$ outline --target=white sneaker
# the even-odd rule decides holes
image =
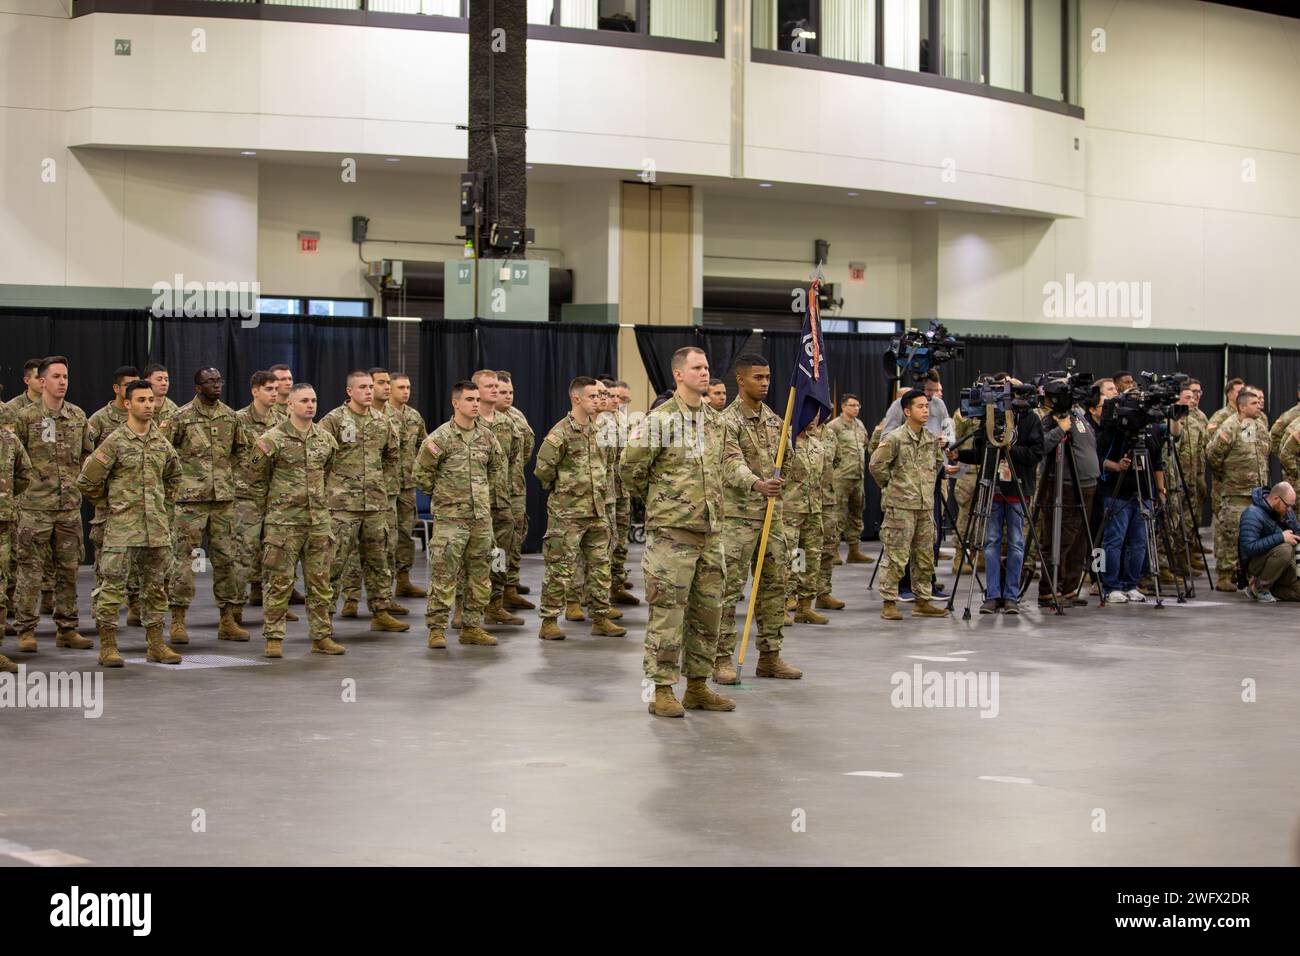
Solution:
[[[1128,603],[1129,599],[1126,593],[1118,590],[1110,591],[1106,596],[1106,602],[1116,604]]]
[[[1127,600],[1132,603],[1146,603],[1146,596],[1139,590],[1135,588],[1126,592]]]

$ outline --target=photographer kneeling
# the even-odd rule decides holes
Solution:
[[[1106,502],[1103,530],[1104,563],[1102,582],[1106,603],[1146,602],[1146,596],[1137,588],[1147,557],[1148,545],[1146,521],[1155,521],[1153,502],[1141,493],[1152,488],[1163,506],[1165,499],[1165,481],[1160,437],[1152,427],[1133,427],[1132,422],[1141,420],[1132,407],[1120,408],[1121,403],[1142,399],[1135,392],[1106,401],[1102,417],[1102,475],[1098,486]],[[1151,479],[1142,475],[1135,462],[1134,452],[1140,446],[1145,449]]]
[[[1253,492],[1251,505],[1242,513],[1239,529],[1239,559],[1250,577],[1249,592],[1256,601],[1271,603],[1279,600],[1300,602],[1300,585],[1295,566],[1295,549],[1300,540],[1300,523],[1295,516],[1296,491],[1288,482],[1281,482],[1268,489],[1261,487]]]
[[[1027,401],[1012,401],[1014,417],[1004,456],[998,465],[996,475],[982,473],[979,481],[994,481],[993,494],[985,534],[986,594],[979,613],[984,614],[1001,610],[1009,614],[1019,614],[1019,597],[1025,550],[1025,527],[1030,500],[1036,484],[1036,471],[1043,455],[1043,436],[1041,422]],[[980,447],[971,447],[954,454],[949,452],[950,459],[986,467],[991,471],[995,458],[991,451],[986,455]],[[1001,372],[993,381],[1019,387],[1021,383]],[[1007,544],[1005,572],[1000,561],[1004,536]]]

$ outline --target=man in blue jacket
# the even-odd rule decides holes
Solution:
[[[1300,540],[1300,523],[1295,515],[1296,491],[1290,483],[1282,482],[1269,489],[1261,487],[1253,491],[1251,504],[1242,514],[1239,527],[1239,559],[1251,578],[1249,592],[1257,601],[1272,602],[1277,600],[1300,601],[1300,588],[1295,565],[1295,549]]]

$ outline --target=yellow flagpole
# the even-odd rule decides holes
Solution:
[[[754,573],[744,627],[738,655],[737,674],[742,669],[756,605],[756,599],[762,573],[767,543],[769,536],[776,497],[768,497],[764,522],[759,543]],[[791,424],[796,387],[791,386],[784,417],[782,429],[775,462],[775,477],[780,477]],[[783,601],[780,611],[784,617],[785,606]]]

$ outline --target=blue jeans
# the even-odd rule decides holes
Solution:
[[[991,509],[986,531],[985,549],[986,573],[986,599],[1006,598],[1012,600],[1018,600],[1025,548],[1024,524],[1025,514],[1023,504],[1015,502],[1008,502],[995,498],[991,504]],[[1002,574],[1001,563],[1001,547],[1005,524],[1006,528],[1007,551],[1005,579]]]
[[[1140,515],[1143,504],[1138,498],[1125,501],[1108,501],[1108,506],[1111,510],[1103,531],[1103,546],[1105,554],[1105,565],[1102,575],[1102,583],[1105,591],[1128,591],[1135,588],[1141,576],[1147,555],[1147,542],[1146,531]],[[1150,501],[1145,504],[1150,509]]]

